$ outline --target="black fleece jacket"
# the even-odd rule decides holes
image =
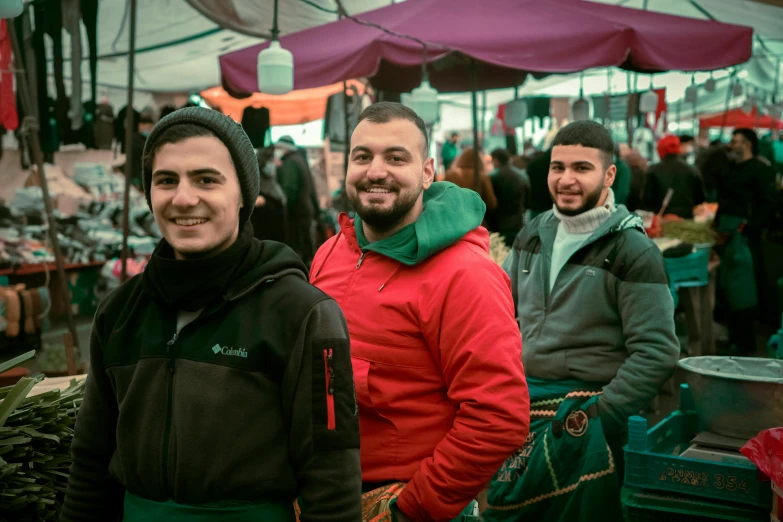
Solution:
[[[195,504],[225,501],[292,502],[298,497],[302,510],[301,521],[347,522],[361,520],[361,482],[358,421],[350,359],[347,325],[336,303],[307,282],[303,264],[289,248],[274,242],[256,242],[251,253],[257,257],[256,267],[231,285],[225,295],[177,333],[177,310],[166,309],[143,290],[140,275],[131,279],[107,297],[98,310],[92,332],[90,348],[91,367],[72,442],[73,462],[61,518],[63,522],[116,520],[122,515],[124,491],[151,500]]]

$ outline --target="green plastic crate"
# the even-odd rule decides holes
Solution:
[[[671,287],[677,287],[686,285],[691,286],[705,285],[709,283],[709,271],[708,267],[710,252],[710,248],[699,248],[692,253],[686,256],[674,258],[664,258],[665,268]]]
[[[622,501],[626,522],[706,522],[719,521],[742,522],[769,522],[769,512],[759,508],[753,508],[738,504],[702,500],[687,496],[668,493],[661,493],[624,487],[622,493]]]
[[[680,457],[679,455],[690,446],[690,441],[700,432],[698,418],[692,407],[692,399],[686,383],[681,388],[681,409],[670,415],[648,432],[646,419],[636,416],[629,418],[628,444],[625,448],[625,485],[639,489],[664,491],[750,505],[770,509],[772,501],[770,483],[752,463],[743,464],[731,462],[713,462]]]

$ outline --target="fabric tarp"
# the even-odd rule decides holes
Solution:
[[[725,112],[706,116],[699,119],[699,124],[701,128],[721,127],[732,128],[758,128],[783,130],[783,121],[773,118],[767,114],[759,114],[758,110],[755,106],[750,113],[746,113],[742,108],[737,108],[731,109]]]
[[[752,28],[674,16],[579,0],[495,0],[488,10],[486,2],[477,0],[410,0],[365,13],[360,18],[390,30],[423,40],[429,44],[430,78],[432,85],[441,92],[469,91],[468,57],[482,63],[477,86],[480,90],[522,84],[526,71],[542,74],[572,72],[597,67],[614,66],[643,71],[686,70],[712,70],[742,63],[750,59],[752,48]],[[350,78],[371,77],[376,88],[406,92],[420,83],[419,67],[423,59],[421,44],[412,40],[389,35],[379,30],[345,19],[283,37],[280,44],[293,53],[295,62],[295,89],[311,88]],[[257,85],[256,56],[268,44],[261,44],[220,56],[223,83],[238,92],[254,92]]]
[[[325,113],[327,100],[331,95],[343,91],[343,84],[341,82],[323,87],[299,90],[283,95],[267,95],[259,93],[255,93],[250,97],[242,99],[233,98],[220,87],[204,90],[201,95],[212,107],[219,107],[222,112],[237,121],[241,121],[243,110],[249,106],[270,108],[270,122],[272,126],[302,124],[323,118]],[[361,93],[364,89],[359,81],[348,81],[349,85],[355,85]]]

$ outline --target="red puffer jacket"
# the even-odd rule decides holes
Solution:
[[[338,301],[348,322],[360,422],[362,481],[373,483],[395,481],[408,482],[397,503],[402,512],[417,521],[451,521],[483,489],[508,456],[523,444],[529,430],[529,398],[521,360],[521,339],[514,311],[508,276],[488,256],[489,237],[485,228],[474,229],[454,244],[417,265],[408,266],[374,252],[361,253],[352,220],[341,215],[341,233],[322,246],[312,263],[311,282]]]

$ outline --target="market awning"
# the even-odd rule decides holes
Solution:
[[[701,128],[719,127],[734,128],[749,128],[753,129],[758,128],[783,130],[783,121],[773,118],[766,114],[760,114],[755,106],[750,113],[746,113],[742,108],[731,109],[725,112],[706,116],[699,119],[699,124]]]
[[[481,90],[522,84],[528,71],[539,75],[580,71],[595,67],[620,66],[627,69],[651,72],[670,70],[713,70],[745,62],[751,57],[753,30],[747,27],[643,11],[579,0],[495,0],[491,4],[477,0],[410,0],[367,12],[358,17],[373,27],[345,19],[283,37],[280,44],[293,53],[295,64],[295,89],[312,88],[351,78],[370,77],[377,88],[405,92],[418,85],[421,79],[419,67],[423,60],[422,41],[428,45],[431,84],[441,92],[469,91],[469,58],[481,63],[477,88]],[[220,61],[223,81],[232,91],[250,93],[257,89],[256,59],[259,52],[269,44],[264,43],[222,55]],[[390,35],[378,29],[377,25],[411,38]]]

